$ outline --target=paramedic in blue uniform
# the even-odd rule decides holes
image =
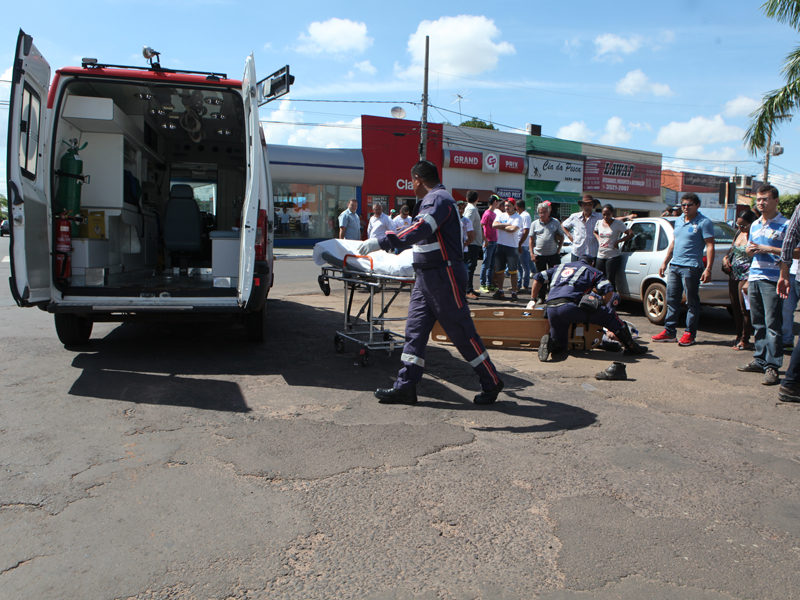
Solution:
[[[558,265],[535,275],[530,299],[535,300],[541,287],[546,283],[550,283],[550,289],[547,299],[547,315],[550,326],[549,334],[541,338],[539,350],[539,359],[544,362],[548,360],[550,354],[568,350],[568,340],[569,326],[575,323],[588,323],[600,325],[614,333],[625,349],[625,354],[643,354],[647,352],[647,348],[636,343],[628,327],[618,316],[613,307],[619,302],[619,296],[615,293],[611,284],[600,271],[591,266],[594,257],[582,255],[578,261]],[[600,304],[595,312],[589,312],[578,305],[584,295],[588,294],[595,289],[603,296],[604,305]]]
[[[415,206],[412,224],[399,232],[387,231],[379,235],[377,239],[369,239],[360,246],[359,254],[365,255],[380,249],[388,250],[412,248],[416,280],[410,299],[405,333],[406,341],[401,358],[403,364],[393,388],[376,390],[375,395],[383,404],[413,404],[417,402],[416,387],[423,375],[427,343],[432,329],[437,320],[461,354],[478,374],[483,391],[474,398],[475,404],[491,404],[495,402],[504,385],[482,341],[476,332],[465,295],[468,273],[463,261],[463,245],[460,218],[455,201],[440,182],[437,166],[428,161],[420,161],[411,170],[414,193],[419,200]]]

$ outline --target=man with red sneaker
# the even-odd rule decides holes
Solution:
[[[678,342],[679,346],[689,346],[695,343],[696,334],[700,311],[699,284],[710,282],[715,250],[713,222],[699,212],[700,200],[696,194],[688,191],[681,199],[682,218],[678,218],[674,224],[674,237],[669,247],[664,261],[659,271],[660,276],[664,277],[669,265],[669,272],[667,278],[667,311],[664,331],[650,338],[655,342],[676,342],[676,333],[682,296],[685,292],[688,308],[685,332]],[[705,248],[707,265],[703,266],[703,252]]]

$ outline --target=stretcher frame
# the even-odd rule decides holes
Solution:
[[[337,331],[334,337],[334,348],[336,352],[344,352],[346,340],[358,344],[361,366],[368,366],[370,351],[387,350],[390,354],[398,347],[402,348],[406,341],[405,334],[389,328],[387,324],[405,322],[408,316],[388,317],[387,312],[400,293],[412,289],[415,282],[413,277],[403,277],[384,275],[371,271],[360,271],[347,268],[347,258],[371,258],[369,257],[348,254],[344,256],[343,267],[323,266],[319,279],[321,287],[328,285],[330,280],[342,281],[344,288],[343,330]],[[366,291],[368,295],[356,314],[352,315],[355,292],[360,289]]]

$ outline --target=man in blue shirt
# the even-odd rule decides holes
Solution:
[[[780,381],[778,372],[783,362],[782,327],[782,300],[778,293],[777,286],[781,269],[780,256],[787,230],[788,220],[778,212],[779,191],[773,186],[765,184],[758,189],[756,204],[762,216],[752,224],[747,249],[748,255],[753,257],[749,270],[747,286],[750,305],[751,320],[753,325],[755,350],[752,360],[749,364],[737,367],[738,371],[764,373],[762,385],[777,385]]]
[[[625,348],[625,354],[643,354],[647,352],[647,348],[636,343],[633,339],[628,327],[618,316],[614,308],[619,301],[619,297],[601,271],[591,267],[592,256],[582,255],[579,260],[562,265],[558,265],[534,275],[531,299],[536,299],[542,286],[547,283],[551,284],[547,300],[547,316],[550,326],[550,333],[541,338],[538,355],[539,361],[546,362],[551,354],[567,350],[569,325],[575,323],[589,323],[601,325],[614,333]],[[583,297],[594,290],[603,295],[604,306],[598,306],[594,309],[581,307],[580,303]]]
[[[357,200],[351,199],[348,203],[348,208],[339,215],[339,239],[357,240],[361,239],[361,222],[357,212]]]
[[[660,276],[664,277],[669,264],[669,272],[667,278],[667,311],[664,331],[652,337],[653,342],[676,342],[677,325],[682,297],[685,292],[688,308],[685,332],[678,342],[680,346],[689,346],[695,343],[700,310],[699,284],[711,281],[713,263],[715,258],[714,231],[713,223],[699,212],[700,200],[696,194],[688,191],[681,199],[682,218],[678,218],[674,224],[674,237],[668,248],[667,254],[659,272]],[[703,264],[703,249],[706,253],[706,265]]]

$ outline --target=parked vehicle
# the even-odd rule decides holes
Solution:
[[[84,59],[81,67],[60,68],[50,84],[50,66],[26,34],[20,30],[12,79],[8,141],[8,184],[12,294],[20,307],[35,306],[54,314],[57,335],[65,345],[85,343],[90,337],[93,322],[177,318],[216,318],[229,313],[244,319],[248,340],[261,341],[266,330],[266,298],[273,281],[273,195],[265,139],[259,123],[257,107],[288,92],[292,80],[288,66],[257,82],[253,55],[247,58],[241,82],[216,73],[171,70],[160,66],[158,52],[144,48],[149,68],[99,64],[95,59]]]
[[[615,286],[622,298],[642,302],[645,314],[652,323],[660,325],[664,323],[666,316],[666,277],[659,276],[659,269],[664,260],[668,248],[674,237],[674,223],[678,217],[646,217],[626,222],[627,227],[635,233],[622,247],[622,259]],[[712,221],[714,225],[715,241],[715,259],[712,269],[712,281],[699,286],[701,304],[730,307],[730,299],[728,289],[728,275],[722,272],[722,258],[729,250],[736,232],[729,224],[719,221]],[[561,251],[567,253],[562,256],[562,263],[570,261],[570,244],[566,241]]]
[[[0,224],[0,237],[4,236],[9,234],[9,221],[7,220],[3,220]]]

